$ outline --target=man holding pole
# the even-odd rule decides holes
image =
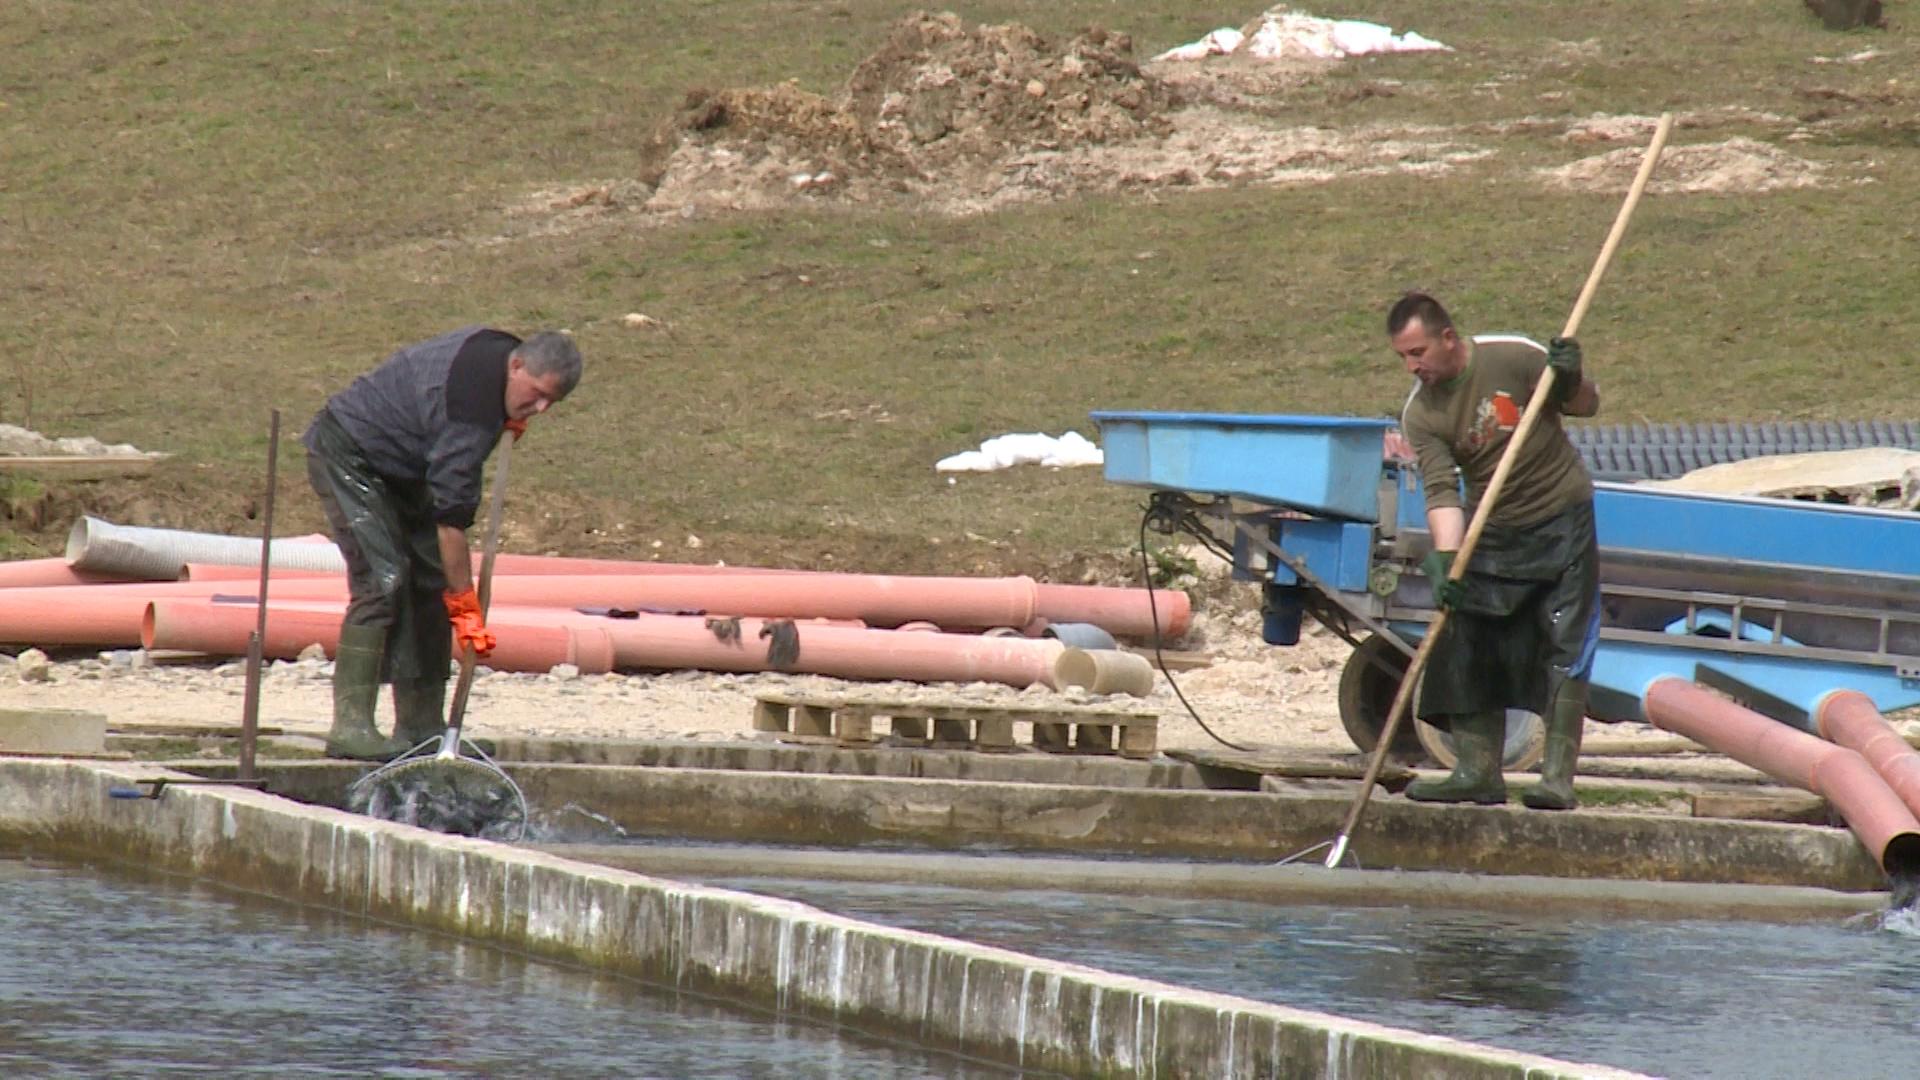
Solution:
[[[1566,810],[1577,805],[1572,786],[1585,716],[1588,679],[1599,631],[1598,559],[1591,480],[1559,421],[1561,416],[1591,417],[1599,410],[1598,390],[1582,373],[1580,347],[1573,338],[1555,338],[1547,348],[1519,335],[1460,336],[1444,306],[1426,293],[1408,292],[1391,307],[1386,325],[1393,347],[1417,382],[1405,405],[1401,425],[1421,470],[1433,548],[1421,566],[1446,617],[1421,683],[1419,717],[1450,731],[1458,762],[1450,777],[1409,785],[1408,798],[1432,802],[1498,804],[1507,798],[1501,769],[1507,708],[1540,713],[1547,727],[1541,784],[1522,796],[1531,809]],[[1513,454],[1513,463],[1463,575],[1453,576],[1453,560],[1466,534],[1468,517],[1480,503],[1545,369],[1553,371],[1547,406]]]
[[[572,392],[581,375],[582,357],[569,336],[547,331],[525,339],[489,327],[468,326],[404,348],[330,398],[304,434],[309,476],[347,566],[350,597],[340,634],[333,679],[334,718],[325,743],[329,756],[384,761],[445,732],[444,702],[453,638],[484,657],[495,645],[477,595],[466,534],[479,508],[483,466],[504,430],[518,438],[529,421]],[[383,738],[374,723],[375,701],[383,681],[393,684],[395,738]]]

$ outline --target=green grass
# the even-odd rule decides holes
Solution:
[[[1066,201],[971,218],[827,210],[614,225],[485,245],[532,190],[636,176],[649,135],[691,89],[796,82],[830,94],[914,4],[885,2],[256,3],[39,0],[10,7],[0,41],[13,62],[0,75],[0,421],[175,453],[153,479],[65,486],[37,526],[0,522],[0,553],[56,551],[73,513],[246,533],[257,531],[269,409],[283,411],[280,531],[319,527],[292,440],[325,395],[402,344],[466,321],[573,328],[590,360],[585,383],[516,453],[509,548],[665,557],[904,570],[1066,570],[1130,544],[1140,498],[1086,470],[936,477],[932,461],[1005,431],[1080,429],[1102,407],[1390,414],[1406,384],[1376,325],[1386,301],[1412,284],[1440,292],[1470,328],[1557,332],[1617,211],[1619,196],[1548,191],[1529,172],[1592,152],[1509,121],[1734,107],[1827,124],[1784,147],[1861,182],[1822,191],[1647,198],[1581,332],[1611,420],[1905,417],[1920,411],[1914,265],[1920,206],[1911,31],[1831,35],[1797,4],[1373,3],[1333,13],[1413,26],[1459,52],[1350,61],[1273,105],[1273,122],[1295,125],[1431,124],[1465,128],[1494,158],[1447,176]],[[1094,23],[1132,33],[1141,56],[1253,16],[1259,6],[1002,2],[955,5],[968,21],[1019,21],[1056,35]],[[1676,134],[1676,143],[1784,130],[1735,124]],[[639,309],[672,328],[636,333],[618,321]],[[1811,64],[1871,47],[1886,54],[1863,64]]]

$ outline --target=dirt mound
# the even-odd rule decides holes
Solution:
[[[1093,28],[1058,49],[1036,32],[1019,25],[966,27],[956,15],[918,13],[897,24],[883,47],[857,67],[847,85],[843,107],[872,139],[923,169],[967,159],[992,161],[1020,149],[1065,147],[1115,142],[1168,130],[1165,114],[1174,104],[1171,93],[1134,63],[1130,37]]]
[[[704,207],[748,209],[791,204],[798,196],[863,202],[889,194],[973,191],[991,187],[1003,161],[1022,152],[1093,146],[1167,133],[1177,94],[1140,70],[1128,36],[1093,28],[1060,46],[1022,25],[965,25],[956,15],[920,13],[898,22],[881,48],[857,66],[837,100],[788,86],[696,92],[652,140],[643,178],[656,186],[647,208],[657,211]]]
[[[1757,193],[1781,189],[1819,186],[1828,182],[1824,165],[1796,157],[1770,145],[1740,136],[1717,143],[1667,147],[1647,186],[1655,192]],[[1624,192],[1631,184],[1645,155],[1645,148],[1631,147],[1588,158],[1561,167],[1541,170],[1540,175],[1550,183],[1582,191]]]

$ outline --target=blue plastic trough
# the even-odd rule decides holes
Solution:
[[[1169,490],[1208,492],[1235,496],[1304,512],[1364,522],[1378,521],[1378,486],[1381,480],[1384,434],[1395,425],[1390,420],[1315,416],[1240,416],[1228,414],[1097,412],[1091,415],[1101,429],[1106,478],[1115,483]]]

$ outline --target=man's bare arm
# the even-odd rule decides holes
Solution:
[[[438,542],[447,590],[453,592],[461,592],[473,587],[473,572],[470,553],[465,530],[441,524],[438,528]]]
[[[1583,376],[1580,385],[1572,396],[1560,407],[1561,415],[1578,418],[1589,418],[1598,414],[1600,403],[1599,391],[1593,381]]]
[[[1464,511],[1458,507],[1429,508],[1426,513],[1433,549],[1445,551],[1457,551],[1464,539],[1466,524]]]

